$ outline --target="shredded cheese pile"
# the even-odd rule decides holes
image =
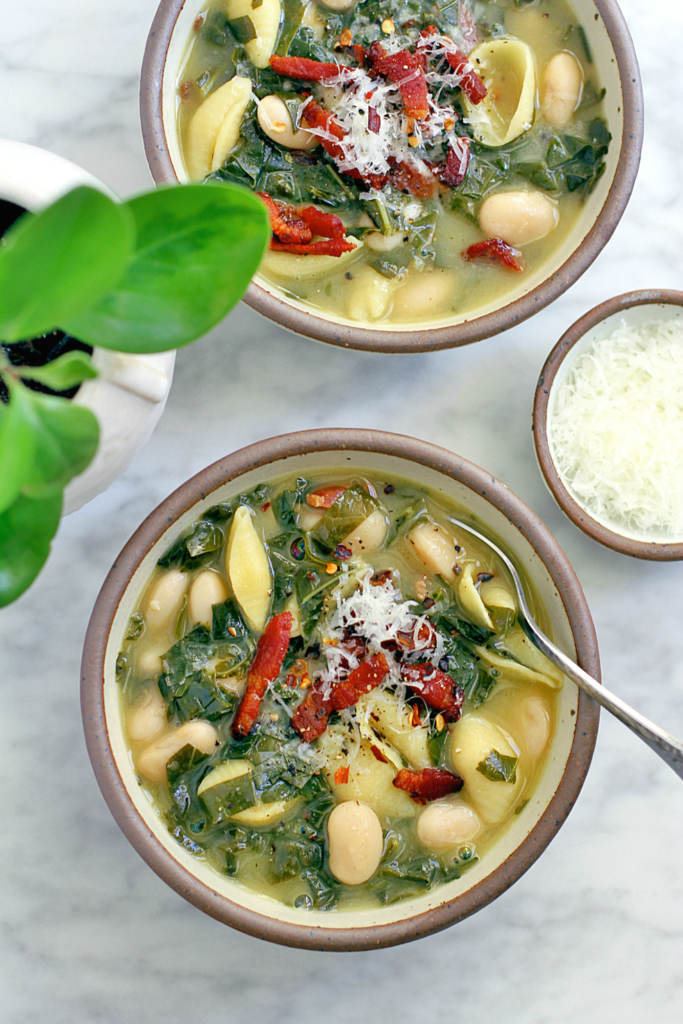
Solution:
[[[621,321],[609,337],[595,341],[590,349],[580,355],[559,390],[548,421],[548,438],[552,457],[565,487],[588,512],[616,528],[638,534],[683,536],[683,321],[679,319],[638,326]]]
[[[406,660],[428,660],[437,666],[444,654],[443,638],[436,633],[436,647],[430,647],[430,641],[419,642],[420,627],[429,621],[425,616],[415,615],[410,609],[415,605],[415,601],[405,601],[389,578],[380,585],[370,583],[373,573],[370,569],[360,582],[360,586],[350,596],[339,601],[324,631],[324,639],[334,642],[323,645],[328,668],[318,678],[330,687],[339,680],[339,665],[342,660],[348,671],[358,666],[359,660],[334,644],[342,640],[346,629],[351,629],[359,636],[365,638],[370,656],[383,651],[382,644],[397,640],[399,633],[411,633],[415,640],[415,649],[406,656]],[[382,687],[401,684],[400,668],[393,658],[388,656],[389,672]]]
[[[459,116],[453,107],[439,102],[441,91],[445,85],[451,90],[460,84],[462,77],[450,68],[443,58],[447,51],[458,49],[457,44],[447,37],[440,36],[436,39],[420,40],[416,47],[437,61],[425,77],[430,87],[428,117],[419,121],[407,118],[399,87],[396,83],[373,77],[365,69],[340,66],[339,76],[326,81],[323,87],[316,87],[315,92],[326,108],[331,109],[348,134],[341,141],[321,127],[306,130],[339,146],[344,156],[336,162],[340,170],[346,172],[357,170],[363,175],[386,174],[394,163],[410,165],[423,174],[429,174],[428,167],[418,150],[440,139],[459,147],[460,139],[452,130]],[[370,131],[368,127],[368,107],[373,107],[379,116],[378,132]],[[392,47],[389,40],[382,40],[388,54],[402,47],[397,43]]]

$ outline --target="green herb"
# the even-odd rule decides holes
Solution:
[[[212,637],[218,659],[217,670],[225,676],[250,661],[255,648],[254,640],[234,600],[229,598],[224,603],[213,606]]]
[[[494,749],[492,749],[484,760],[477,765],[477,770],[488,779],[495,782],[498,781],[514,784],[516,781],[516,769],[518,761],[518,757],[503,755]]]
[[[269,235],[268,215],[257,197],[231,187],[221,189],[190,185],[153,192],[119,205],[94,188],[77,188],[37,215],[24,214],[4,236],[0,254],[0,337],[9,345],[60,328],[89,344],[131,352],[156,352],[180,346],[207,332],[240,298],[259,263]],[[15,366],[0,353],[0,378],[9,392],[8,405],[0,403],[0,607],[12,602],[32,583],[46,559],[59,522],[64,486],[90,464],[98,445],[99,429],[95,416],[84,407],[29,389],[21,379],[35,380],[55,390],[72,387],[96,374],[86,355],[75,351],[42,368]]]

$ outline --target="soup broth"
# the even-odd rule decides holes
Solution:
[[[402,479],[327,472],[310,479],[283,479],[211,508],[164,554],[132,617],[117,665],[126,738],[139,780],[178,843],[236,881],[302,910],[384,905],[419,894],[457,877],[486,855],[531,796],[543,769],[555,726],[562,675],[527,641],[518,624],[512,590],[495,558],[450,522],[468,513]],[[532,611],[549,634],[547,615],[531,594]]]
[[[241,183],[263,195],[271,213],[273,240],[261,268],[262,275],[287,294],[331,315],[362,322],[396,324],[458,316],[501,301],[548,261],[574,227],[584,200],[602,173],[610,137],[602,112],[602,93],[584,31],[564,0],[432,3],[414,0],[331,0],[326,7],[311,0],[267,0],[254,7],[246,0],[221,0],[199,15],[179,85],[179,133],[190,178]]]

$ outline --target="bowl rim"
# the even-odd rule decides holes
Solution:
[[[433,351],[470,344],[499,333],[524,321],[563,294],[593,263],[614,232],[630,199],[639,167],[644,131],[643,92],[637,57],[627,24],[616,0],[592,0],[603,22],[613,48],[618,68],[622,92],[622,114],[624,129],[615,175],[600,213],[584,239],[559,269],[531,291],[495,311],[452,325],[427,329],[388,330],[336,323],[308,310],[299,308],[272,294],[255,281],[251,282],[243,301],[271,321],[299,335],[344,348],[391,353]],[[149,33],[142,64],[140,88],[140,107],[143,142],[150,170],[156,184],[177,183],[178,179],[170,158],[162,114],[162,87],[166,56],[175,25],[186,0],[161,0]]]
[[[130,580],[147,552],[170,525],[200,500],[231,479],[284,458],[323,451],[373,453],[404,458],[451,477],[487,499],[528,540],[548,570],[566,611],[581,666],[599,681],[600,669],[596,631],[581,586],[562,549],[545,525],[518,497],[489,473],[449,451],[425,441],[381,431],[340,428],[304,431],[273,437],[245,447],[208,466],[180,486],[147,517],[119,554],[101,589],[88,626],[81,665],[81,706],[87,749],[101,791],[120,828],[149,866],[180,895],[209,915],[248,934],[298,948],[350,951],[384,947],[423,937],[455,923],[491,902],[524,873],[552,840],[572,808],[585,779],[596,742],[600,707],[583,693],[579,694],[572,745],[561,780],[541,819],[509,857],[481,882],[452,900],[413,917],[368,927],[321,928],[284,922],[246,909],[214,891],[182,867],[146,826],[129,797],[115,761],[107,730],[104,705],[104,661],[113,620]]]
[[[546,359],[536,386],[532,417],[532,429],[537,460],[545,482],[560,508],[578,528],[595,541],[620,553],[644,560],[663,561],[675,561],[683,559],[683,542],[674,543],[652,542],[630,538],[610,529],[593,518],[590,514],[571,494],[562,481],[551,454],[547,430],[548,410],[552,386],[563,362],[575,345],[581,341],[585,334],[606,319],[630,308],[648,305],[675,305],[683,308],[683,291],[647,289],[628,292],[611,298],[590,310],[580,318],[563,334]]]

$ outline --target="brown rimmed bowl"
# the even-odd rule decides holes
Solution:
[[[616,0],[572,0],[571,4],[585,30],[588,44],[606,92],[605,111],[613,138],[602,177],[584,205],[577,223],[548,261],[503,298],[449,319],[422,320],[401,324],[363,326],[356,321],[315,311],[260,275],[255,276],[244,301],[270,320],[297,334],[343,347],[384,352],[410,352],[435,350],[468,344],[501,332],[529,318],[567,290],[594,261],[615,230],[629,200],[638,169],[643,135],[643,105],[639,68],[629,31]],[[154,180],[159,184],[188,180],[180,148],[177,113],[177,92],[195,19],[206,7],[206,0],[161,0],[149,35],[142,68],[141,97],[142,130],[147,158]]]
[[[621,553],[645,560],[672,561],[683,559],[683,538],[639,533],[622,528],[589,512],[565,484],[555,464],[548,428],[559,390],[569,374],[577,357],[597,340],[607,336],[622,319],[631,324],[646,324],[662,320],[675,319],[683,322],[683,292],[670,290],[641,290],[617,296],[592,309],[570,327],[550,353],[543,367],[536,389],[533,411],[533,430],[536,455],[545,482],[562,511],[587,535],[600,543]]]
[[[519,498],[488,473],[448,451],[422,441],[380,431],[335,429],[301,432],[262,441],[219,460],[182,485],[145,520],[118,557],[101,590],[87,631],[82,666],[81,700],[88,751],[103,795],[125,835],[156,873],[182,896],[211,916],[246,933],[286,945],[311,949],[356,950],[381,947],[416,939],[456,923],[494,900],[529,868],[554,837],[577,798],[590,763],[597,734],[599,707],[569,682],[563,687],[557,724],[542,777],[531,798],[496,846],[461,878],[417,898],[375,909],[325,912],[293,909],[223,876],[177,844],[146,797],[131,764],[123,734],[115,665],[132,611],[162,552],[206,509],[268,479],[332,468],[403,476],[460,503],[488,527],[516,561],[548,610],[556,641],[589,673],[599,679],[599,659],[594,627],[581,587],[566,557],[548,530]]]

